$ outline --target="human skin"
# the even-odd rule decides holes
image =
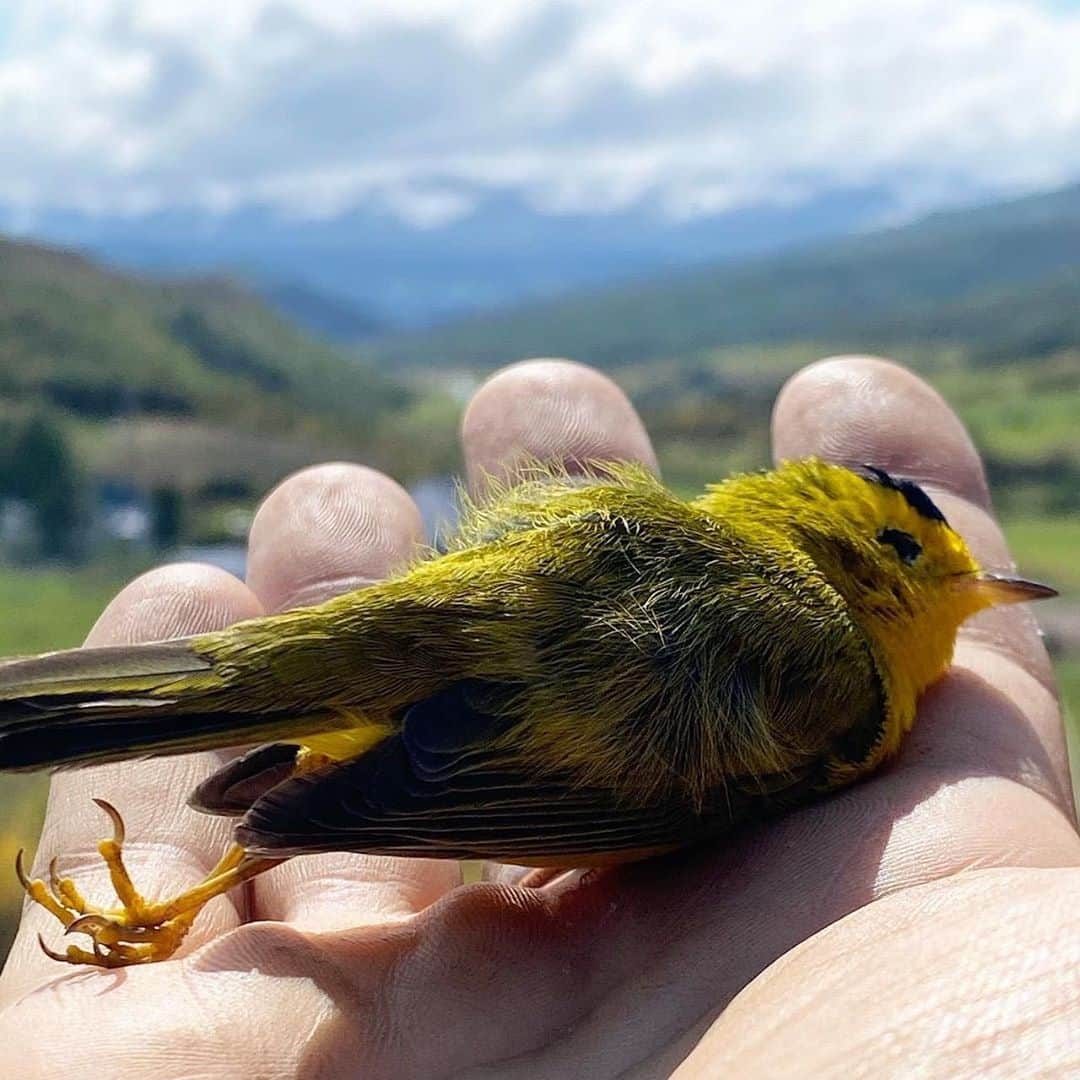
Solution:
[[[60,928],[42,909],[28,906],[0,986],[0,1074],[30,1078],[405,1077],[630,1077],[966,1075],[1062,1075],[1080,1070],[1080,843],[1075,827],[1062,722],[1046,652],[1025,608],[988,611],[961,632],[953,671],[926,695],[914,730],[896,763],[854,788],[740,837],[682,854],[532,889],[515,884],[511,868],[493,868],[488,882],[461,887],[456,864],[336,853],[293,860],[206,908],[177,959],[111,972],[64,968],[40,954],[35,937],[60,945]],[[288,478],[266,499],[251,529],[248,584],[208,567],[185,565],[154,570],[120,592],[90,633],[90,644],[149,640],[221,627],[242,618],[313,602],[384,576],[409,558],[420,537],[420,516],[404,491],[384,476],[355,465],[329,465]],[[810,366],[787,383],[773,411],[774,455],[873,463],[924,483],[987,568],[1012,566],[990,506],[981,464],[961,424],[934,392],[905,369],[873,358],[844,357]],[[103,902],[110,894],[94,845],[108,824],[90,798],[110,799],[128,820],[128,865],[147,894],[170,894],[206,873],[228,840],[228,823],[187,810],[185,796],[222,758],[201,754],[62,773],[54,778],[35,872],[59,852],[65,870]],[[504,369],[479,390],[463,421],[463,445],[470,477],[503,471],[523,454],[564,461],[619,457],[656,464],[645,431],[621,392],[599,373],[564,361],[534,361]]]

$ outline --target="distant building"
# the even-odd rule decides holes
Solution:
[[[9,497],[0,500],[0,546],[6,551],[29,549],[36,540],[36,532],[32,509],[26,500]]]
[[[94,532],[105,541],[114,540],[136,545],[149,544],[151,538],[152,520],[148,498],[135,486],[113,480],[101,480],[94,485],[93,502]]]

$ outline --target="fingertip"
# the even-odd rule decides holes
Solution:
[[[571,467],[592,461],[617,460],[638,461],[657,472],[657,461],[645,428],[626,395],[610,378],[592,368],[566,359],[543,358],[521,361],[498,371],[481,386],[466,410],[462,425],[462,439],[469,481],[475,487],[483,484],[485,477],[505,475],[524,459],[560,462]]]
[[[835,356],[816,362],[796,373],[782,388],[772,414],[774,457],[779,460],[816,456],[842,464],[872,463],[890,472],[952,492],[989,511],[990,498],[981,459],[964,425],[938,392],[909,369],[893,361],[871,356]]]
[[[122,589],[107,606],[86,638],[85,644],[89,646],[136,643],[180,636],[222,628],[235,622],[261,615],[263,610],[256,596],[243,582],[223,569],[207,564],[184,562],[157,567],[139,576]]]
[[[250,530],[247,581],[269,612],[319,602],[337,594],[381,579],[407,563],[425,539],[421,514],[408,492],[388,476],[365,466],[349,463],[331,463],[307,468],[286,478],[263,500]]]
[[[371,468],[351,463],[333,463],[307,468],[287,478],[265,498],[251,526],[247,579],[268,610],[276,611],[309,605],[386,578],[415,558],[425,538],[421,513],[410,495],[391,478]],[[260,918],[285,919],[308,930],[324,932],[374,922],[399,920],[427,905],[458,882],[457,867],[339,852],[293,860],[262,875],[251,891],[252,910]]]
[[[895,362],[871,356],[839,356],[823,359],[797,372],[780,391],[772,416],[774,457],[779,460],[813,456],[848,465],[868,463],[922,484],[985,569],[1009,572],[1014,567],[1004,535],[994,517],[981,459],[962,422],[938,392],[907,368]],[[1048,662],[1032,615],[1025,609],[999,607],[988,610],[965,623],[960,632],[965,641],[978,641],[1017,658],[1039,677],[1048,678]]]

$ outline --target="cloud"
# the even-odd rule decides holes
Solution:
[[[970,194],[1050,186],[1080,175],[1080,12],[1017,0],[810,0],[724,4],[711,0],[499,0],[227,0],[20,0],[0,39],[0,204],[24,214],[59,208],[120,213],[193,204],[223,210],[258,202],[293,216],[326,216],[355,205],[376,205],[423,226],[466,214],[477,192],[505,188],[549,212],[615,209],[648,198],[670,215],[682,218],[755,203],[799,201],[840,186],[878,186],[913,204],[938,203]]]

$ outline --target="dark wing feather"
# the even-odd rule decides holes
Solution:
[[[315,774],[294,778],[272,789],[250,809],[238,831],[238,839],[251,850],[275,854],[296,854],[333,850],[367,851],[418,857],[489,858],[512,862],[559,862],[587,865],[593,856],[660,850],[685,844],[716,828],[717,819],[707,821],[686,805],[643,807],[622,804],[611,791],[579,787],[558,776],[538,776],[491,748],[494,737],[511,722],[483,709],[484,684],[461,683],[410,708],[400,731],[360,757]]]
[[[230,762],[202,782],[189,797],[188,803],[192,808],[205,813],[229,816],[243,816],[256,801],[277,785],[291,778],[296,767],[298,744],[273,743],[255,748]]]

